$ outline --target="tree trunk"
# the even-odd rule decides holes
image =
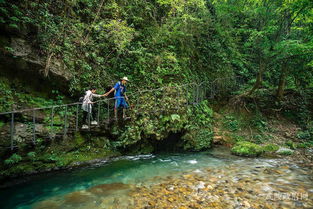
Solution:
[[[251,95],[255,90],[259,88],[262,84],[263,78],[262,80],[263,72],[264,72],[266,68],[266,64],[263,59],[260,59],[259,62],[259,70],[256,77],[256,81],[253,87],[247,94],[247,95]]]
[[[276,94],[277,99],[280,100],[283,98],[284,92],[286,81],[286,77],[288,69],[287,67],[287,63],[288,62],[284,61],[281,66],[281,72],[279,80],[279,82]]]
[[[280,74],[278,86],[276,94],[276,98],[279,100],[281,100],[283,98],[286,81],[286,77],[288,72],[287,62],[289,61],[286,59],[285,58],[282,62],[281,67],[281,72]],[[283,21],[283,36],[286,40],[288,38],[290,33],[292,22],[291,15],[290,11],[285,11],[285,13]]]

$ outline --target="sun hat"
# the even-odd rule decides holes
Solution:
[[[125,75],[121,80],[129,81],[127,77]]]

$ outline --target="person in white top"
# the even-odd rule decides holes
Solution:
[[[96,97],[100,98],[101,97],[105,95],[94,94],[96,93],[96,88],[93,87],[89,89],[91,90],[86,91],[85,95],[83,99],[82,105],[83,113],[83,123],[86,123],[82,125],[82,129],[86,129],[90,128],[85,124],[89,124],[89,118],[90,116],[91,125],[98,125],[97,121],[94,120],[93,111],[93,98]]]

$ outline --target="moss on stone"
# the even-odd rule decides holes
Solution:
[[[239,141],[241,142],[237,142],[231,150],[232,154],[240,156],[253,157],[259,156],[263,153],[263,149],[262,146],[246,141]]]

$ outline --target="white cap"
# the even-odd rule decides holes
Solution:
[[[126,76],[121,79],[122,80],[129,81],[127,77]]]

